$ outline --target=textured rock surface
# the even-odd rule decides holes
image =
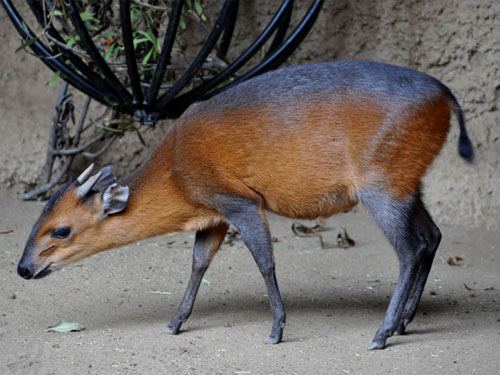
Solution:
[[[476,148],[476,162],[467,166],[456,154],[457,125],[453,126],[448,142],[426,179],[426,202],[437,220],[441,222],[493,229],[500,229],[500,177],[498,164],[500,157],[500,64],[500,1],[451,0],[446,2],[420,1],[373,0],[349,1],[325,2],[323,10],[312,32],[289,61],[288,65],[319,61],[354,59],[377,60],[405,66],[429,73],[442,81],[452,89],[465,111],[470,135]],[[0,11],[0,35],[3,43],[0,64],[0,156],[3,161],[0,165],[0,183],[17,192],[36,182],[41,172],[48,135],[48,129],[57,93],[57,87],[46,87],[52,73],[33,57],[22,53],[14,54],[14,50],[19,46],[18,38],[4,11]],[[119,175],[134,168],[143,160],[168,126],[166,122],[147,135],[149,149],[142,148],[133,134],[127,136],[99,161],[104,164],[111,162]],[[280,2],[274,1],[243,2],[240,8],[241,22],[235,32],[235,44],[242,48],[255,38]],[[295,23],[308,6],[309,1],[296,1]],[[75,169],[82,167],[87,161],[75,163]],[[136,155],[131,164],[129,155]]]

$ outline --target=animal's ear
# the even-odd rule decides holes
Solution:
[[[104,191],[107,188],[116,183],[116,181],[117,181],[115,176],[112,172],[112,166],[109,165],[104,167],[100,170],[101,173],[98,179],[92,188],[93,191],[98,192]]]
[[[129,197],[129,186],[121,186],[115,183],[106,188],[102,194],[102,208],[101,217],[104,218],[109,215],[118,213],[122,211],[126,208]]]

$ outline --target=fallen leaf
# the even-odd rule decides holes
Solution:
[[[201,282],[201,285],[210,285],[211,283],[211,282],[207,280],[204,278],[203,278]]]
[[[459,263],[462,262],[464,259],[462,257],[458,256],[452,256],[447,259],[447,263],[451,266],[463,266],[463,263]]]
[[[464,286],[467,290],[474,291],[483,291],[494,290],[494,288],[493,286],[484,288],[478,288],[470,287],[465,283],[464,282]]]
[[[77,323],[73,322],[60,322],[59,324],[47,328],[47,332],[72,332],[81,331],[85,329],[84,327]]]
[[[343,225],[340,232],[337,237],[337,243],[339,247],[346,248],[355,246],[355,241],[350,238],[347,233],[345,226]]]
[[[302,224],[296,222],[292,224],[292,230],[294,234],[300,237],[310,237],[307,235],[313,234],[317,232],[325,230],[326,229],[322,226],[324,225],[324,220],[319,220],[316,225],[312,227],[308,227]]]
[[[153,290],[151,291],[146,291],[146,293],[155,294],[163,294],[170,295],[171,293],[172,292],[161,291]]]
[[[322,235],[318,233],[324,231],[329,230],[323,226],[325,222],[324,220],[318,220],[315,226],[312,227],[308,227],[302,224],[296,222],[292,224],[292,230],[296,236],[301,237],[314,237],[319,239],[320,243],[322,249],[332,248],[332,246],[327,246],[324,241]]]
[[[0,234],[8,234],[13,232],[15,230],[7,230],[3,231],[0,231]]]

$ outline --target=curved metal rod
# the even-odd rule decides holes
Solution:
[[[74,0],[65,0],[64,3],[68,11],[68,14],[77,34],[80,38],[80,42],[92,58],[98,68],[104,76],[104,80],[113,88],[116,93],[122,100],[124,105],[130,107],[130,106],[126,104],[131,104],[132,100],[132,96],[114,74],[96,47],[85,26],[79,14],[79,12]]]
[[[249,72],[221,88],[213,91],[203,96],[200,100],[205,100],[239,83],[275,68],[285,61],[307,34],[311,28],[318,15],[324,0],[315,0],[309,9],[307,13],[293,32],[283,45],[270,56]]]
[[[266,57],[272,54],[282,43],[286,35],[290,21],[292,13],[293,7],[293,0],[292,0],[290,4],[287,8],[285,15],[281,21],[275,36],[266,54]]]
[[[133,40],[130,9],[130,1],[126,0],[120,0],[120,15],[122,31],[122,35],[125,51],[127,68],[133,95],[133,100],[132,105],[137,105],[142,103],[143,99],[143,95],[140,82],[140,77],[138,71],[134,46],[133,44]]]
[[[70,51],[66,49],[55,46],[53,48],[53,52],[61,52],[65,59],[69,60],[88,80],[92,84],[106,96],[115,101],[119,100],[118,96],[113,91],[98,75],[88,68],[88,67],[80,58]],[[28,0],[27,2],[38,21],[42,27],[46,27],[43,11],[38,1],[32,0]],[[64,45],[67,43],[65,41],[51,24],[46,30],[50,37],[55,39]]]
[[[67,67],[60,59],[55,57],[47,47],[43,43],[38,40],[36,35],[31,30],[22,19],[10,0],[1,0],[2,4],[4,7],[12,22],[24,40],[31,40],[35,39],[35,42],[31,43],[29,47],[52,71],[61,73],[62,78],[70,83],[76,88],[84,93],[93,97],[97,100],[104,104],[109,105],[109,100],[104,94],[90,84],[90,82]]]
[[[231,9],[233,0],[226,0],[216,23],[202,48],[189,67],[177,81],[171,89],[165,94],[160,97],[154,107],[155,110],[161,113],[165,112],[165,106],[175,95],[179,93],[182,89],[191,79],[197,72],[200,69],[206,58],[215,45],[227,21],[227,17],[230,9]]]
[[[219,57],[225,57],[227,53],[232,37],[237,17],[237,14],[239,6],[239,1],[234,1],[231,8],[229,15],[229,19],[224,31],[221,42],[219,48]]]
[[[144,104],[146,106],[150,106],[156,97],[158,93],[165,74],[167,64],[168,64],[178,28],[179,21],[182,13],[182,9],[184,1],[182,0],[175,0],[169,19],[169,21],[161,52],[157,64],[150,87],[147,92]]]
[[[286,14],[288,10],[293,4],[293,0],[285,0],[274,17],[269,23],[265,29],[250,47],[237,59],[216,76],[190,91],[173,99],[168,105],[170,107],[168,112],[173,114],[174,116],[178,116],[198,97],[204,94],[215,87],[228,78],[256,54],[258,50],[264,45],[275,30],[279,26]]]

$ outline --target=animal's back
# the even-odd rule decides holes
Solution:
[[[348,210],[358,202],[357,191],[368,188],[389,191],[398,199],[418,190],[422,176],[444,143],[449,126],[451,103],[445,86],[435,79],[422,73],[385,64],[369,62],[340,62],[298,66],[268,73],[243,83],[189,109],[176,125],[175,138],[175,158],[179,179],[193,198],[206,196],[206,190],[262,198],[266,208],[285,216],[311,218],[330,215],[336,212]],[[203,187],[194,181],[205,181]]]

